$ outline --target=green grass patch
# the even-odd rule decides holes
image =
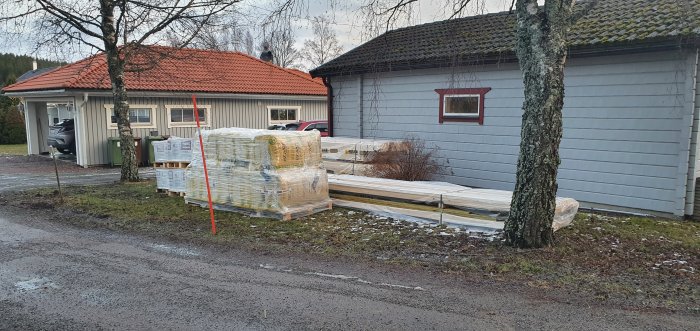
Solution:
[[[4,145],[0,144],[0,155],[27,155],[27,145],[25,144],[20,144]]]

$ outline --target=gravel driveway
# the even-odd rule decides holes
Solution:
[[[53,161],[49,157],[32,155],[33,156],[0,156],[0,192],[16,191],[30,188],[47,187],[56,186],[56,181]],[[104,168],[100,167],[90,168],[83,168],[78,166],[74,163],[67,161],[59,160],[57,164],[62,185],[80,184],[84,185],[89,184],[101,184],[114,182],[119,180],[119,168]],[[153,177],[153,170],[150,168],[141,168],[140,173],[142,177],[147,178]]]

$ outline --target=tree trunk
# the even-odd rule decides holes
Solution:
[[[100,0],[101,12],[102,17],[101,26],[104,38],[105,54],[107,58],[108,70],[112,87],[114,107],[117,117],[117,124],[120,141],[120,145],[122,158],[121,173],[121,181],[136,181],[139,179],[138,172],[138,167],[135,150],[133,133],[130,126],[129,111],[129,107],[127,99],[127,92],[124,80],[124,71],[125,63],[123,57],[120,56],[119,49],[117,45],[118,36],[116,34],[114,15],[115,2],[112,0]]]
[[[517,167],[516,184],[509,215],[505,225],[506,240],[516,247],[538,247],[551,246],[553,239],[552,223],[556,205],[557,182],[556,177],[560,162],[559,147],[562,135],[562,112],[564,93],[563,77],[566,54],[566,37],[572,18],[573,0],[547,0],[543,8],[538,8],[536,0],[518,0],[516,4],[517,22],[517,37],[516,52],[524,79],[524,88],[525,100],[523,106],[520,152]]]

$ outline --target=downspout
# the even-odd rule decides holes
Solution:
[[[364,94],[364,75],[360,74],[359,77],[359,101],[358,99],[359,105],[359,137],[360,139],[364,139],[364,104],[363,100]]]
[[[84,168],[88,168],[87,152],[85,146],[86,139],[85,134],[85,118],[87,111],[87,105],[89,98],[89,93],[83,93],[82,98],[82,102],[79,107],[76,106],[75,97],[74,100],[74,107],[78,123],[75,125],[77,138],[76,149],[76,155],[78,160],[78,164]]]
[[[683,127],[680,133],[681,135],[680,148],[684,155],[679,155],[680,160],[678,168],[677,176],[680,176],[676,185],[676,210],[675,215],[681,217],[686,213],[686,202],[690,198],[687,191],[688,185],[694,185],[694,181],[689,183],[689,178],[694,178],[695,166],[695,159],[690,158],[695,120],[696,101],[695,99],[697,80],[697,74],[699,62],[699,50],[697,49],[686,58],[686,68],[691,68],[685,78],[684,87],[687,87],[684,99],[688,108],[683,118],[683,123],[689,123],[689,125]],[[696,138],[696,153],[697,151],[697,136]],[[688,132],[683,132],[688,129]]]
[[[328,134],[329,138],[334,136],[333,131],[333,124],[334,120],[333,115],[333,88],[331,82],[331,78],[326,76],[322,77],[322,79],[324,84],[327,88],[327,100]]]

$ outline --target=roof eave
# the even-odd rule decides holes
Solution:
[[[12,97],[40,96],[51,95],[65,94],[67,90],[63,89],[47,89],[45,90],[36,90],[14,91],[2,91],[2,95]]]
[[[433,69],[460,66],[498,64],[518,62],[514,51],[505,51],[490,53],[465,55],[462,59],[455,59],[451,57],[443,57],[428,59],[416,59],[398,62],[378,62],[370,66],[364,63],[350,66],[322,66],[311,71],[310,74],[314,77],[326,77],[361,74],[394,71],[404,70]],[[700,37],[691,37],[683,40],[670,39],[632,43],[585,45],[569,47],[568,57],[575,58],[609,55],[618,55],[679,49],[692,46],[696,47],[700,46]]]

